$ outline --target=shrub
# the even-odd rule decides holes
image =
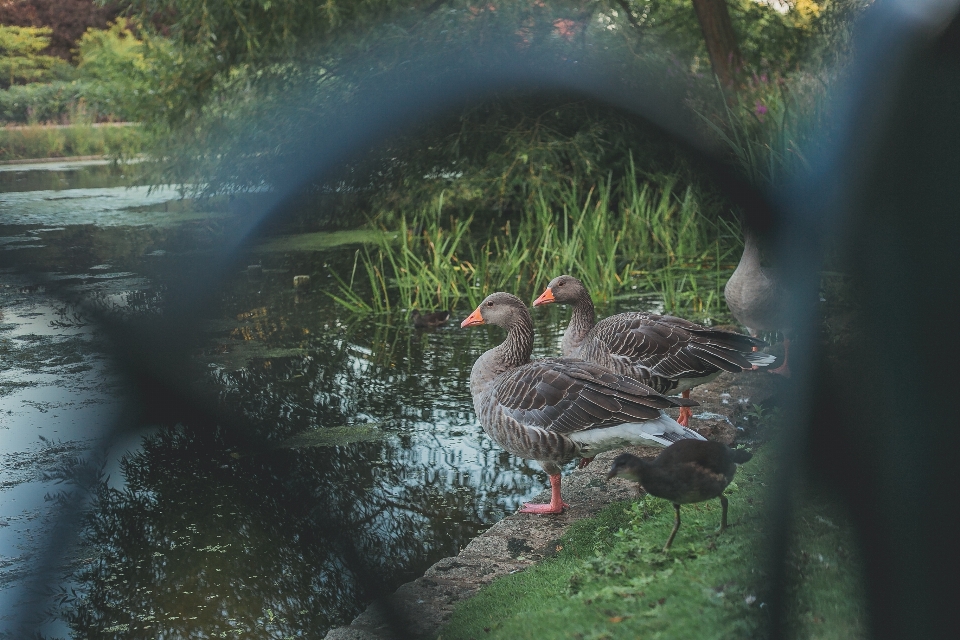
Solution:
[[[35,83],[24,85],[15,85],[5,90],[0,90],[0,120],[7,122],[25,123],[48,122],[67,122],[79,109],[80,102],[85,91],[85,83],[59,81],[50,83]]]

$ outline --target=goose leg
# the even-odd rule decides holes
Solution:
[[[689,427],[689,421],[692,416],[692,410],[688,407],[681,407],[677,421],[682,427]],[[681,396],[686,399],[689,399],[690,395],[690,390],[688,389],[682,392]]]
[[[681,522],[680,515],[680,505],[674,502],[675,516],[675,523],[672,531],[663,549],[663,553],[669,550],[671,546],[676,534],[680,527]]]
[[[727,527],[728,499],[722,493],[719,497],[722,507],[722,517],[721,522],[720,533],[723,533]]]
[[[527,503],[520,509],[520,513],[555,514],[561,514],[566,506],[568,509],[570,505],[564,502],[561,497],[561,474],[557,473],[549,476],[552,490],[551,501],[549,504],[541,504]]]
[[[791,377],[791,373],[788,362],[789,362],[789,355],[790,339],[785,337],[783,342],[784,346],[784,356],[783,363],[775,369],[769,370],[770,373],[781,375],[787,378]]]
[[[578,469],[582,469],[589,465],[593,460],[595,456],[591,456],[589,457],[584,457],[579,459],[577,466]]]

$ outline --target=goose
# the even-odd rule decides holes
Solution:
[[[775,360],[774,356],[753,350],[766,344],[761,340],[738,333],[709,328],[678,317],[639,312],[620,313],[596,322],[594,307],[589,292],[580,280],[570,275],[561,275],[550,281],[544,291],[534,302],[534,306],[556,303],[573,305],[573,314],[562,339],[561,348],[563,356],[574,356],[603,366],[621,374],[630,375],[661,393],[679,394],[689,399],[690,389],[715,379],[722,371],[739,372],[769,365]],[[681,407],[678,423],[687,428],[692,413],[688,407]]]
[[[412,321],[415,327],[420,328],[432,328],[446,323],[449,319],[451,315],[451,311],[440,311],[421,314],[420,310],[413,310],[411,317]]]
[[[744,224],[744,250],[737,267],[725,286],[724,293],[727,305],[734,317],[754,335],[759,331],[784,332],[784,356],[782,364],[769,372],[790,377],[789,358],[790,340],[787,336],[790,330],[790,323],[786,311],[787,294],[780,276],[775,268],[761,265],[761,253],[758,235]]]
[[[722,443],[715,441],[681,440],[666,448],[652,462],[624,452],[615,458],[607,478],[621,477],[638,482],[647,493],[673,502],[675,513],[674,527],[663,549],[664,553],[670,548],[680,526],[680,506],[719,497],[722,507],[720,533],[724,532],[727,526],[728,499],[722,493],[733,479],[737,466],[752,459],[752,454],[744,450],[732,450]]]
[[[487,296],[472,314],[461,323],[461,327],[491,324],[505,328],[508,334],[502,343],[481,355],[471,369],[470,388],[476,413],[484,431],[503,449],[519,457],[536,460],[549,476],[552,492],[549,504],[524,504],[521,513],[560,514],[568,505],[561,499],[561,466],[577,457],[591,458],[598,453],[631,444],[665,447],[683,438],[704,439],[699,434],[680,425],[663,412],[664,408],[696,404],[692,401],[666,397],[630,377],[617,374],[593,363],[574,358],[553,358],[530,361],[534,332],[529,310],[520,299],[511,294],[500,292]]]

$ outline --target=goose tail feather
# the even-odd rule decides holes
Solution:
[[[751,352],[746,355],[747,360],[753,365],[757,367],[765,367],[771,365],[776,361],[776,357],[773,355],[761,352]]]
[[[661,446],[665,447],[680,440],[686,439],[707,440],[695,431],[681,425],[672,418],[664,414],[658,419],[644,423],[641,429],[644,435]]]

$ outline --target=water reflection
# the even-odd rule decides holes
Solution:
[[[111,187],[127,184],[131,167],[105,160],[49,162],[29,164],[16,164],[0,165],[0,193],[69,189],[83,189]]]
[[[330,268],[353,260],[354,246],[318,252],[260,252],[239,260],[234,274],[196,322],[201,338],[183,375],[209,419],[168,411],[140,447],[119,462],[120,478],[100,479],[83,530],[78,569],[62,582],[57,612],[77,637],[320,637],[329,626],[349,620],[371,599],[418,575],[432,562],[455,553],[473,537],[545,487],[542,471],[501,451],[483,433],[474,417],[467,381],[475,356],[504,338],[500,329],[461,331],[455,322],[431,332],[414,329],[404,316],[355,318],[339,310],[327,295]],[[54,198],[48,190],[0,197],[0,209],[20,217],[4,216],[0,237],[13,238],[0,253],[0,267],[32,270],[73,304],[63,306],[53,330],[88,324],[90,308],[128,322],[164,314],[182,280],[206,266],[207,255],[223,232],[219,215],[136,209],[137,192],[104,187]],[[537,356],[556,353],[564,310],[536,314]],[[294,290],[294,275],[309,275],[314,286],[307,292]]]
[[[541,471],[500,451],[482,432],[474,419],[467,382],[475,354],[503,338],[495,332],[461,331],[455,326],[428,333],[383,318],[358,321],[338,316],[336,309],[278,296],[273,305],[260,288],[258,313],[240,313],[235,327],[218,329],[209,349],[212,358],[258,341],[265,350],[299,349],[299,355],[269,356],[257,352],[238,368],[221,362],[208,369],[206,388],[227,420],[220,429],[188,424],[166,428],[123,462],[126,487],[117,491],[102,487],[87,529],[87,544],[98,558],[74,577],[83,598],[66,601],[69,622],[77,634],[94,636],[122,631],[125,637],[183,637],[238,633],[251,637],[321,636],[330,625],[349,620],[366,602],[420,573],[430,562],[455,553],[473,537],[543,487]],[[382,436],[378,440],[292,449],[281,445],[288,436],[307,430],[372,423]],[[268,445],[253,449],[239,446],[232,430],[253,431]],[[555,318],[540,321],[540,331],[556,335]],[[227,307],[243,308],[236,295],[227,297]],[[267,273],[286,271],[272,264]]]

